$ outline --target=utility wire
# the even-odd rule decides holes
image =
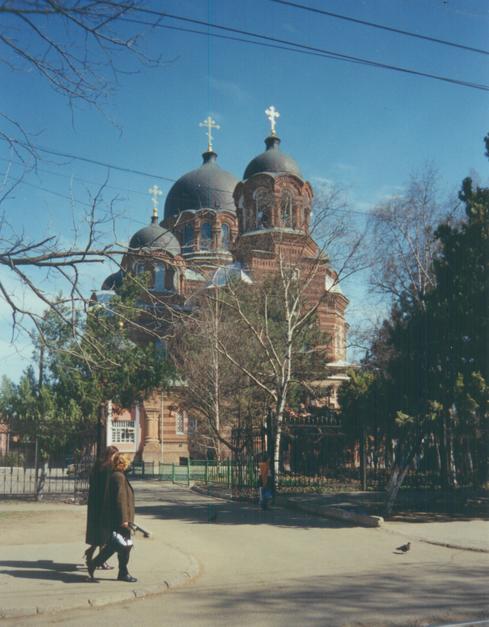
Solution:
[[[314,7],[309,6],[287,0],[268,0],[271,2],[326,16],[375,28],[431,42],[485,55],[489,55],[489,51],[434,37],[428,35],[424,35],[364,20],[340,14],[335,13]]]
[[[73,197],[26,181],[22,179],[19,181],[19,185],[23,185],[43,191],[74,203],[83,205],[88,207],[92,207],[92,204],[79,200],[74,199]],[[329,210],[333,213],[340,213],[355,214],[363,216],[367,216],[372,215],[367,211],[363,211],[351,209],[333,208]],[[129,220],[141,224],[145,224],[147,223],[135,218],[124,216],[119,216],[118,219]],[[119,188],[133,193],[145,195],[143,192],[140,192],[126,188]],[[78,160],[88,161],[88,159],[82,157],[78,157],[73,155],[72,158]],[[151,177],[153,175],[135,171],[135,174]],[[57,176],[68,178],[74,178],[70,175],[64,175],[56,173]],[[117,166],[111,164],[109,168],[116,170],[121,169]],[[90,183],[94,185],[102,185],[102,183],[92,182]],[[4,176],[7,172],[0,172],[0,176]],[[45,170],[43,171],[49,174],[55,174]],[[100,165],[98,162],[94,161],[94,165]],[[120,189],[114,186],[111,186],[112,189]],[[228,190],[219,190],[223,192]],[[6,159],[2,159],[0,160],[7,161]],[[127,169],[123,169],[123,171],[127,171]],[[215,188],[207,188],[211,190]]]
[[[411,68],[378,62],[367,58],[344,54],[329,50],[292,41],[235,28],[201,20],[139,7],[131,7],[134,11],[184,22],[255,38],[262,41],[246,40],[229,36],[226,38],[254,45],[267,45],[267,47],[275,47],[295,52],[317,56],[321,56],[336,60],[366,65],[372,67],[418,76],[483,91],[489,91],[489,85],[456,79],[442,75],[419,71]],[[125,21],[143,24],[154,27],[185,31],[183,28],[179,29],[164,24],[147,22],[130,18],[120,18]],[[219,37],[216,33],[197,31],[189,29],[187,32],[213,37]],[[263,44],[264,41],[282,45],[272,46],[268,44]]]
[[[100,187],[104,186],[107,189],[112,189],[118,191],[124,191],[146,197],[148,197],[148,193],[120,186],[116,186],[107,184],[105,185],[101,182],[94,181],[70,174],[64,174],[43,168],[41,168],[36,165],[35,172],[39,172],[53,176],[76,181]],[[7,158],[0,158],[0,161],[23,167],[25,164],[19,161]],[[11,174],[10,178],[14,178]]]

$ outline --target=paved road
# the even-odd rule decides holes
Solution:
[[[488,584],[489,555],[455,550],[414,542],[411,551],[403,556],[393,553],[400,539],[381,529],[356,528],[282,509],[262,513],[254,505],[226,502],[193,494],[185,489],[158,485],[151,489],[137,489],[138,511],[141,521],[165,534],[165,542],[195,556],[201,565],[201,576],[182,588],[163,594],[109,607],[13,621],[5,621],[5,625],[61,625],[69,627],[90,625],[206,627],[235,626],[273,626],[402,625],[440,624],[470,618],[489,617]],[[138,574],[137,546],[130,564],[134,576]],[[217,513],[217,521],[209,521]]]

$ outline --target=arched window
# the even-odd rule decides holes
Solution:
[[[210,223],[206,222],[201,224],[200,237],[200,250],[209,250],[211,247],[211,239],[212,235]]]
[[[167,356],[167,344],[165,340],[159,338],[155,340],[155,348],[156,352],[163,356]]]
[[[281,194],[280,203],[280,211],[281,225],[285,227],[292,227],[293,200],[293,196],[290,190],[284,189]]]
[[[270,227],[271,219],[273,203],[273,195],[271,191],[264,187],[258,187],[254,192],[253,197],[254,195],[256,214],[256,228],[261,229]]]
[[[134,275],[138,275],[144,273],[146,269],[145,267],[145,263],[142,261],[137,261],[134,265],[133,267],[133,271]]]
[[[153,287],[154,291],[160,292],[165,290],[166,286],[165,285],[165,279],[166,269],[163,263],[159,262],[154,264],[154,278]]]
[[[185,423],[184,416],[183,412],[179,411],[176,414],[175,419],[176,425],[176,434],[184,434],[185,432]]]
[[[192,223],[189,222],[184,225],[183,232],[183,240],[182,253],[189,253],[193,251],[194,245],[194,228]]]
[[[230,242],[230,229],[228,224],[227,223],[223,223],[221,227],[221,247],[226,250],[230,249],[229,248]]]

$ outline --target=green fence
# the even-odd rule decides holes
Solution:
[[[254,488],[256,486],[257,476],[254,462],[242,464],[229,460],[219,462],[207,460],[190,460],[187,465],[172,464],[160,462],[157,474],[152,474],[155,479],[188,485],[193,482],[198,482],[206,484],[217,484],[228,488],[239,487],[239,488],[246,487]],[[151,475],[145,469],[139,475],[149,479]]]

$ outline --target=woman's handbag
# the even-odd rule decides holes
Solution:
[[[111,541],[113,547],[117,550],[123,548],[127,548],[133,546],[133,542],[130,536],[126,537],[117,531],[113,531]]]

